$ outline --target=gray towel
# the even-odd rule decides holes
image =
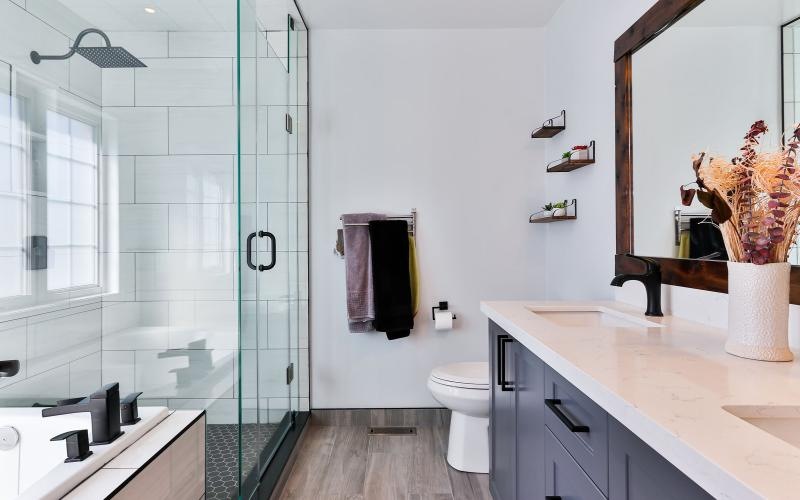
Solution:
[[[347,309],[349,330],[354,333],[374,331],[373,321],[375,317],[371,262],[369,230],[367,223],[373,220],[383,220],[387,217],[383,214],[362,213],[360,214],[343,214],[342,219],[344,230],[344,240],[347,298]]]

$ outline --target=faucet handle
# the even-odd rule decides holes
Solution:
[[[107,384],[91,394],[90,399],[108,399],[115,394],[117,399],[119,398],[119,384],[116,382]]]
[[[84,460],[94,452],[89,450],[89,442],[87,429],[81,429],[64,432],[50,439],[50,441],[55,441],[66,440],[67,458],[64,463],[79,462]]]
[[[58,400],[56,402],[56,406],[64,406],[77,404],[84,403],[88,403],[88,398],[84,397],[77,397],[79,398],[74,398]]]
[[[638,260],[642,262],[646,265],[646,271],[648,274],[651,273],[660,272],[661,265],[657,260],[647,257],[643,257],[631,254],[632,253],[626,253],[625,256],[632,259]]]
[[[137,399],[143,392],[136,392],[128,395],[123,399],[122,399],[120,404],[121,420],[121,425],[126,426],[135,424],[141,420],[138,415],[138,403]]]

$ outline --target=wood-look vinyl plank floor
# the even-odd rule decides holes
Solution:
[[[463,473],[452,468],[446,462],[448,431],[447,423],[442,424],[436,420],[417,427],[417,435],[369,435],[367,424],[350,418],[338,420],[347,425],[320,425],[312,422],[297,452],[297,458],[277,500],[492,500],[489,492],[488,475]],[[333,420],[325,420],[324,424],[330,424]]]

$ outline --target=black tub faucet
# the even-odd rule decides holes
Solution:
[[[93,445],[107,444],[113,441],[122,434],[120,430],[120,400],[118,383],[112,383],[104,386],[86,398],[78,400],[68,400],[59,402],[59,406],[42,409],[42,417],[48,417],[76,413],[89,412],[91,416]]]
[[[631,254],[625,256],[645,263],[646,268],[644,274],[621,274],[614,277],[611,282],[612,286],[620,287],[626,282],[632,280],[640,281],[645,286],[647,298],[647,307],[645,315],[661,317],[663,314],[661,308],[661,283],[662,281],[660,264],[656,260],[648,258],[636,256]]]

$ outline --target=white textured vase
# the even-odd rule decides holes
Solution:
[[[793,361],[793,355],[788,342],[788,325],[790,278],[791,265],[787,263],[779,263],[760,265],[746,263],[728,262],[728,292],[729,296],[728,329],[728,337],[725,348],[728,353],[745,358],[766,361]]]

